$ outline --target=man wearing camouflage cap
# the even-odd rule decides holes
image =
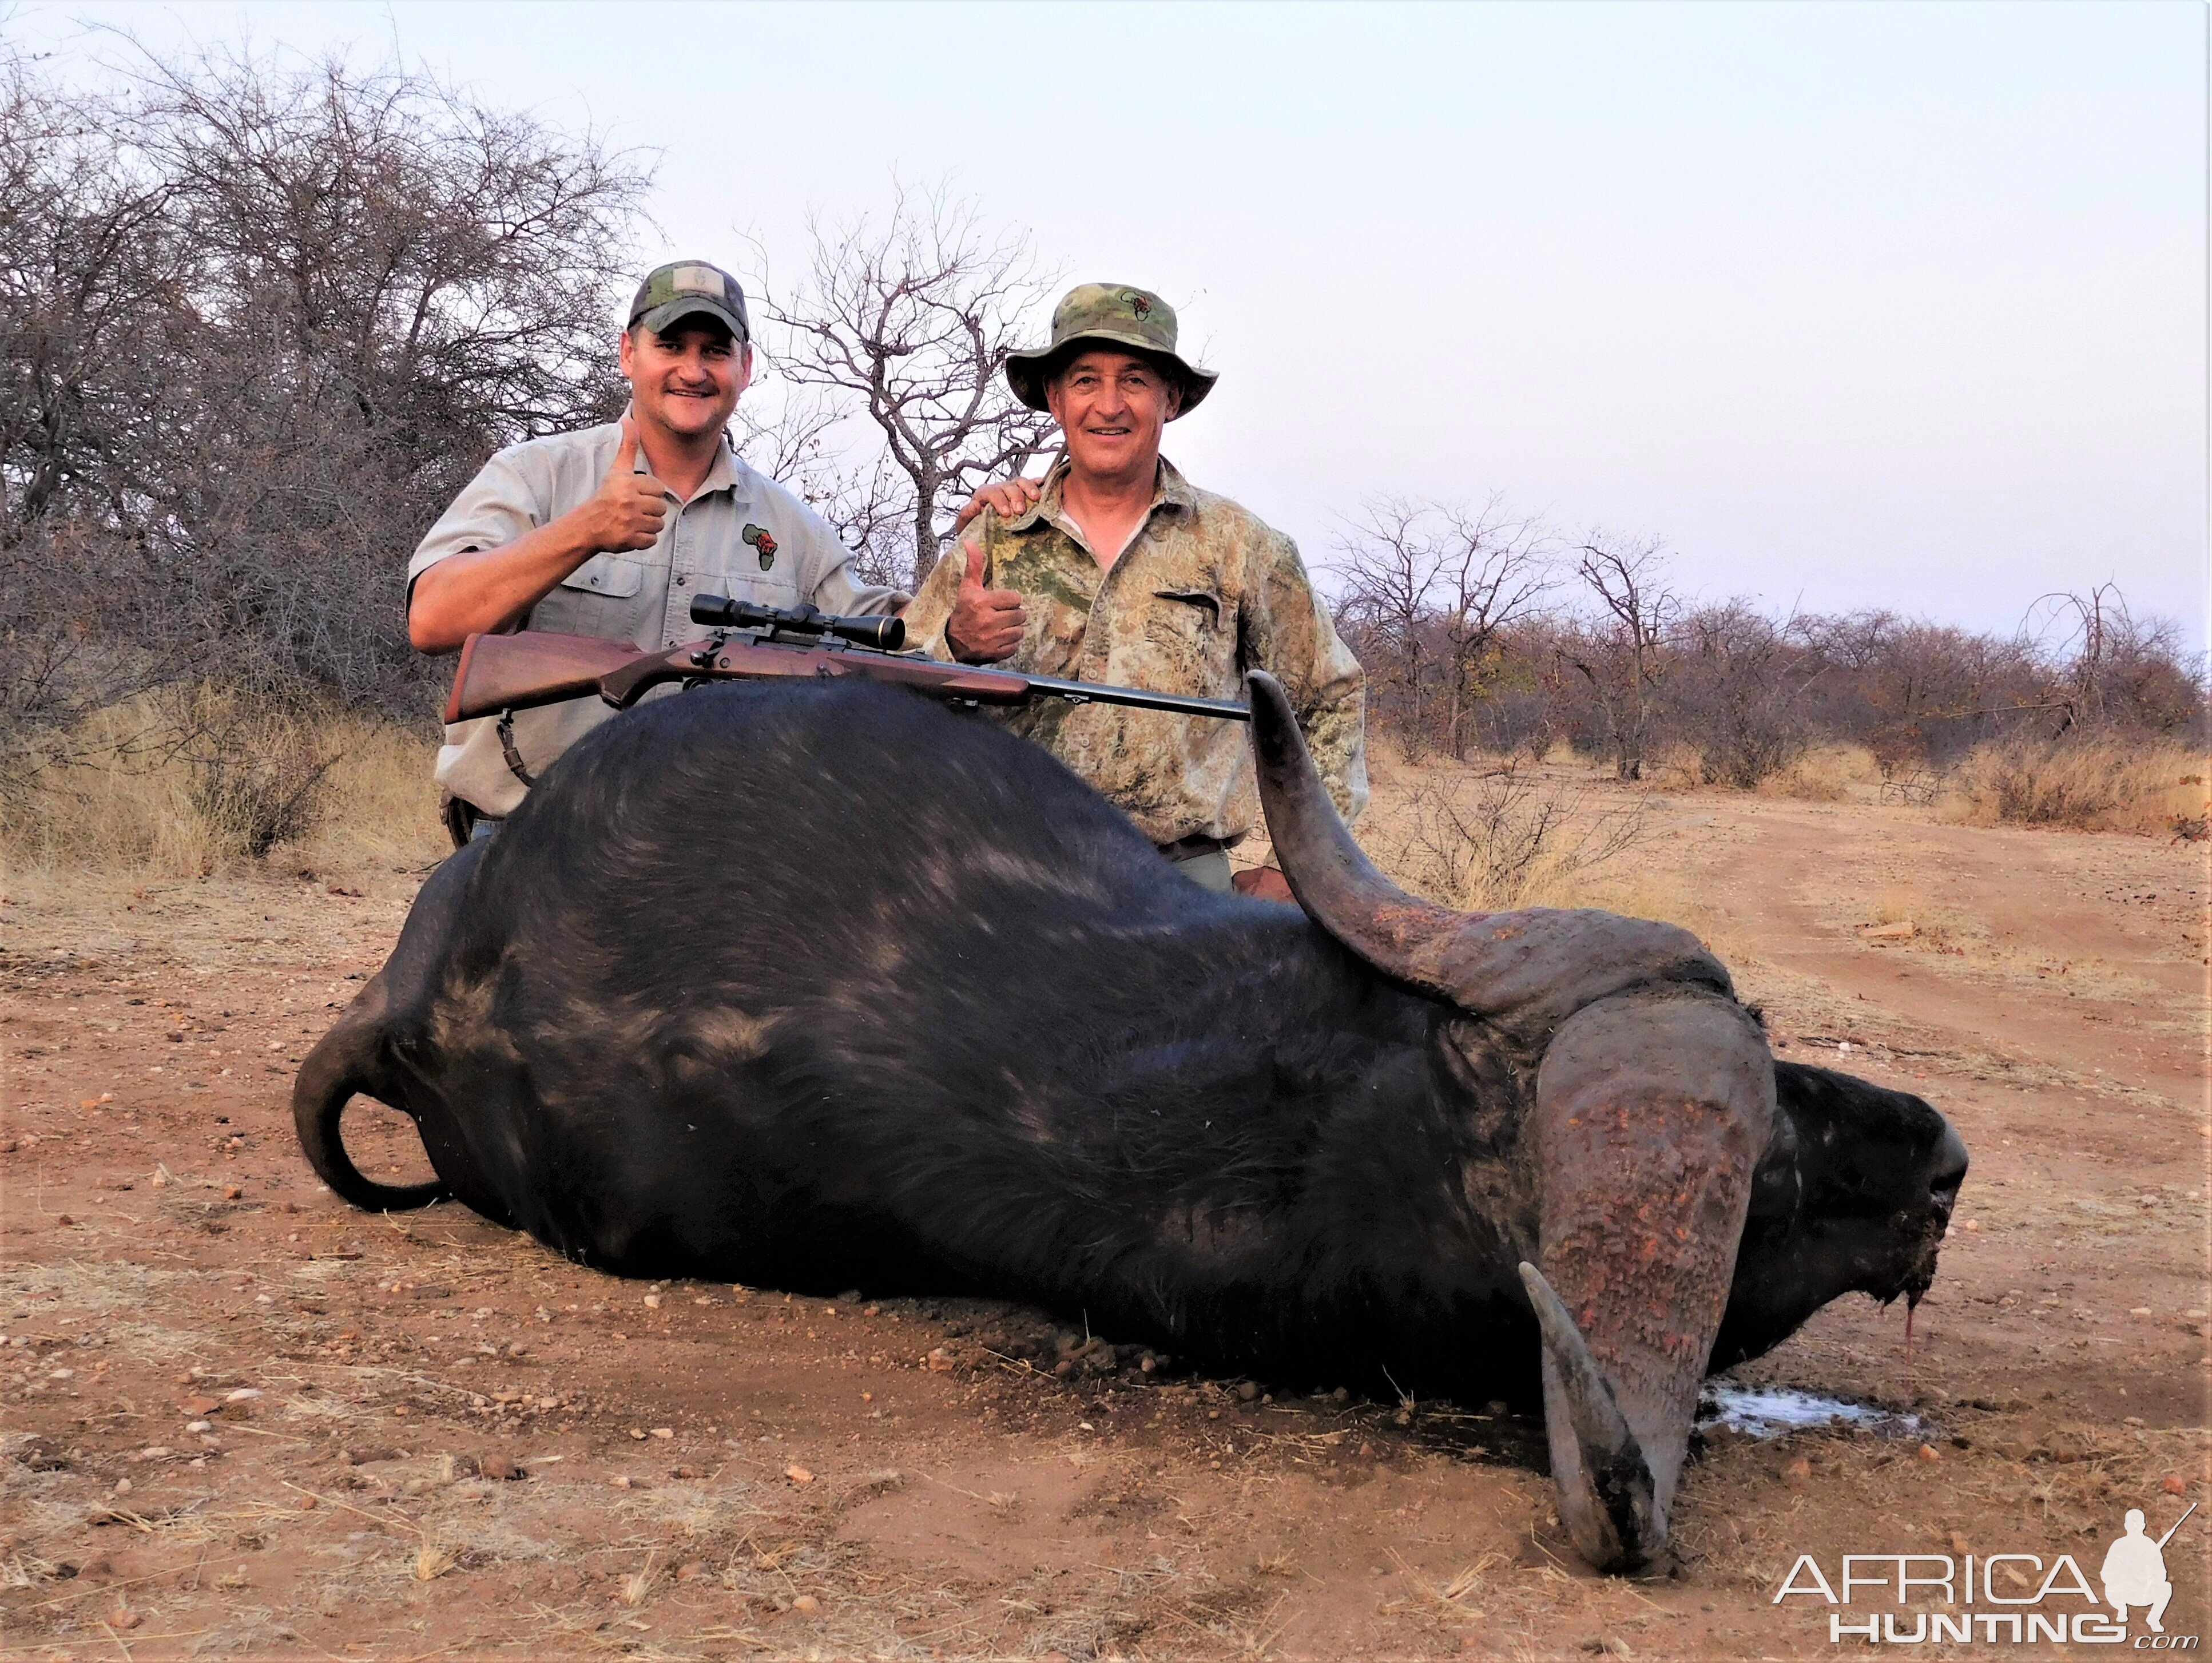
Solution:
[[[1007,379],[1020,399],[1060,423],[1065,448],[1038,487],[1012,480],[979,494],[988,507],[933,570],[905,615],[909,641],[939,656],[979,663],[1009,660],[1021,671],[1217,697],[1240,697],[1244,672],[1264,667],[1283,681],[1323,780],[1347,821],[1358,814],[1369,795],[1364,755],[1364,676],[1314,590],[1291,541],[1231,501],[1194,488],[1158,453],[1163,427],[1201,403],[1218,379],[1178,354],[1176,314],[1158,295],[1125,284],[1081,284],[1058,303],[1048,345],[1008,357]],[[1125,811],[1184,874],[1213,889],[1231,886],[1228,850],[1255,825],[1258,805],[1244,733],[1231,723],[1115,707],[1049,701],[996,716],[1051,751]],[[1278,874],[1242,877],[1237,887],[1288,899]]]
[[[908,596],[854,581],[847,549],[821,516],[734,454],[725,428],[753,369],[750,323],[743,291],[733,277],[706,262],[684,261],[656,268],[636,289],[619,343],[619,365],[633,392],[620,422],[520,443],[497,453],[431,529],[410,561],[408,621],[411,643],[426,654],[456,650],[470,634],[519,627],[626,640],[653,649],[696,637],[688,607],[696,593],[722,594],[776,607],[808,602],[830,613],[895,612]],[[538,773],[581,734],[612,714],[594,697],[448,727],[435,775],[461,808],[448,813],[458,836],[471,820],[495,820],[516,807]]]

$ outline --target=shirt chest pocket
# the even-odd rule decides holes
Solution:
[[[603,553],[586,561],[538,603],[531,615],[528,626],[535,630],[622,638],[631,637],[636,601],[644,587],[647,571],[640,562]]]
[[[642,589],[645,568],[639,563],[605,553],[592,557],[561,582],[560,588],[614,600],[633,600]]]
[[[793,572],[781,561],[772,573],[745,570],[746,561],[733,563],[719,576],[710,571],[695,580],[701,589],[710,594],[719,592],[730,598],[756,604],[786,608],[795,606],[805,598],[799,594]]]
[[[1223,601],[1212,590],[1193,588],[1154,590],[1144,630],[1146,647],[1156,663],[1149,684],[1163,691],[1209,692],[1233,674],[1234,624],[1224,624]]]

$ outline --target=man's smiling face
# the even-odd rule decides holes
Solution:
[[[1075,355],[1048,383],[1046,393],[1050,411],[1061,428],[1072,467],[1085,474],[1100,478],[1150,477],[1156,465],[1164,425],[1180,407],[1180,389],[1150,361],[1133,353],[1094,348]]]
[[[633,414],[642,424],[659,427],[672,436],[689,439],[722,429],[750,379],[750,349],[735,342],[726,326],[696,316],[679,320],[670,333],[656,334],[641,327],[624,333],[620,344],[620,368],[633,387]]]

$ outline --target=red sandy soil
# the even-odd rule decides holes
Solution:
[[[1266,1383],[1182,1378],[1061,1314],[984,1302],[804,1299],[720,1285],[628,1283],[584,1270],[451,1204],[402,1218],[357,1214],[323,1191],[297,1154],[287,1108],[293,1067],[390,946],[421,874],[267,872],[131,891],[82,880],[21,880],[1,903],[0,1644],[9,1657],[1382,1656],[1781,1658],[1832,1654],[1825,1604],[1773,1596],[1801,1553],[1836,1579],[1843,1553],[2073,1555],[2093,1581],[2126,1508],[2144,1508],[2155,1536],[2208,1494],[2204,859],[2149,839],[1952,828],[1914,810],[1694,795],[1659,801],[1636,862],[1727,955],[1787,1055],[1921,1091],[1955,1119],[1975,1162],[1908,1361],[1902,1309],[1846,1300],[1741,1375],[1917,1414],[1919,1431],[1711,1435],[1686,1477],[1672,1572],[1635,1581],[1588,1575],[1554,1525],[1538,1425],[1474,1405],[1277,1396]],[[2167,1546],[2170,1635],[2204,1635],[2212,1515],[2202,1508]],[[348,1132],[386,1174],[426,1171],[412,1136],[356,1110]],[[1978,1643],[1945,1654],[2050,1654],[2054,1648]]]

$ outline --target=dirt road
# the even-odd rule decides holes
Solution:
[[[86,884],[21,881],[0,906],[5,1268],[0,1268],[0,1616],[9,1656],[1192,1656],[1796,1657],[1832,1653],[1826,1603],[1772,1597],[1802,1553],[1835,1578],[1842,1554],[2070,1555],[2091,1577],[2131,1506],[2160,1532],[2208,1494],[2204,860],[2145,839],[1963,830],[1908,810],[1688,795],[1662,801],[1636,861],[1728,957],[1784,1050],[1923,1093],[1960,1125],[1975,1163],[1908,1361],[1902,1309],[1849,1300],[1742,1374],[1919,1417],[1760,1440],[1716,1431],[1686,1479],[1675,1574],[1636,1583],[1583,1574],[1553,1524],[1538,1427],[1472,1405],[1275,1397],[1267,1384],[1171,1378],[1073,1320],[989,1303],[793,1300],[775,1290],[625,1283],[584,1271],[453,1206],[389,1220],[353,1213],[319,1189],[292,1143],[286,1099],[295,1063],[389,947],[418,874],[269,874],[116,893]],[[2202,1507],[2169,1544],[2170,1634],[2204,1635],[2212,1516]],[[368,1141],[387,1171],[420,1171],[420,1150],[388,1128]]]

